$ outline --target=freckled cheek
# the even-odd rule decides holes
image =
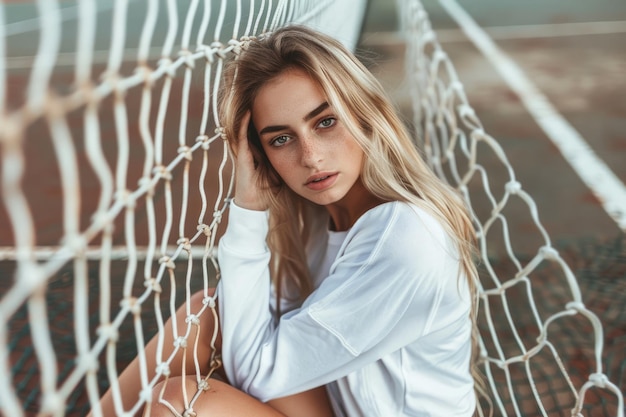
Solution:
[[[354,159],[363,159],[363,151],[354,138],[346,131],[345,131],[343,135],[337,138],[333,142],[334,144],[343,155],[350,155]]]
[[[347,154],[351,155],[352,169],[360,174],[363,167],[365,158],[364,153],[359,146],[355,144],[354,146],[349,146],[350,149],[345,151]]]
[[[325,137],[321,142],[323,145],[325,151],[333,154],[338,153],[336,154],[342,153],[345,157],[345,152],[353,152],[355,147],[359,148],[352,138],[346,130],[342,130]]]
[[[295,166],[295,162],[293,156],[285,152],[281,152],[277,155],[268,156],[269,161],[272,166],[282,179],[285,180],[290,171],[292,171]]]

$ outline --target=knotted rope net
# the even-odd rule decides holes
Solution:
[[[215,244],[232,189],[231,158],[218,121],[216,101],[224,60],[238,53],[250,37],[292,22],[313,25],[327,20],[332,1],[306,0],[192,1],[160,0],[102,2],[83,0],[69,7],[54,0],[41,0],[35,5],[0,4],[0,130],[2,195],[3,259],[0,310],[0,408],[6,416],[83,414],[97,402],[105,387],[111,386],[118,415],[133,415],[144,405],[157,381],[168,377],[171,362],[180,359],[182,350],[197,349],[201,321],[216,318],[215,303],[208,290],[216,281]],[[136,354],[140,361],[141,394],[132,408],[125,410],[120,400],[119,371]],[[186,326],[179,328],[173,320],[174,351],[166,357],[162,337],[167,316],[172,316],[180,304],[187,306]],[[158,337],[156,376],[148,378],[144,346],[153,333]],[[193,292],[205,291],[201,309],[192,312],[189,301]],[[196,375],[200,392],[207,385],[196,361]],[[194,397],[185,399],[187,414],[193,413]],[[220,364],[218,358],[212,358],[211,371]]]
[[[313,0],[274,1],[124,0],[109,2],[83,0],[72,6],[53,0],[40,0],[34,5],[0,4],[0,147],[2,202],[0,209],[0,295],[0,409],[4,415],[83,415],[97,403],[104,389],[111,386],[119,415],[134,415],[150,397],[156,382],[167,378],[172,361],[180,360],[180,351],[197,349],[203,321],[216,318],[215,303],[209,290],[219,277],[215,250],[232,191],[232,161],[219,126],[215,93],[220,85],[223,60],[239,52],[250,37],[291,22],[322,25],[338,2]],[[623,398],[619,389],[605,376],[602,363],[602,324],[585,306],[574,276],[553,246],[538,218],[533,200],[521,187],[499,144],[484,131],[462,92],[462,86],[435,37],[419,1],[398,1],[406,20],[408,77],[415,103],[417,135],[434,170],[460,190],[470,203],[481,242],[483,277],[481,288],[482,359],[493,410],[502,415],[570,415],[581,413],[593,388],[612,393],[609,411],[623,417]],[[572,317],[591,324],[590,341],[596,366],[582,378],[572,377],[572,368],[560,358],[559,334],[553,333],[553,326]],[[519,260],[510,244],[505,209],[517,197],[529,211],[542,241],[534,258]],[[140,362],[141,395],[129,410],[120,403],[119,371],[136,355]],[[530,277],[547,263],[560,272],[568,300],[554,303],[533,291],[542,285]],[[166,357],[162,338],[165,322],[182,303],[186,309],[186,326],[173,325],[174,352]],[[484,152],[494,153],[508,179],[500,195],[490,187],[490,168],[479,163]],[[148,378],[144,346],[151,335],[158,337],[156,377]],[[185,397],[185,410],[172,410],[174,415],[194,415],[193,403],[207,385],[195,360],[197,393]],[[504,267],[495,264],[492,247],[505,247]],[[198,291],[204,292],[200,309],[192,311],[190,298]],[[475,208],[477,198],[485,198],[491,211],[484,213]],[[523,296],[526,304],[515,312],[511,300]],[[36,16],[31,20],[18,20],[28,10]],[[557,382],[564,387],[565,397],[552,386]],[[219,357],[212,358],[211,371],[219,365]],[[537,371],[556,371],[540,379]]]
[[[479,313],[481,360],[486,382],[486,398],[482,398],[481,416],[491,411],[501,416],[539,416],[624,415],[623,391],[607,377],[603,363],[604,333],[602,324],[596,314],[588,309],[573,271],[556,248],[541,222],[535,201],[524,189],[500,144],[486,132],[469,102],[451,61],[439,43],[424,9],[419,1],[401,2],[407,33],[407,70],[413,104],[416,135],[433,170],[462,193],[470,208],[479,239],[481,280]],[[536,238],[529,244],[536,249],[522,259],[514,248],[515,236],[507,220],[513,217],[526,222],[535,232]]]

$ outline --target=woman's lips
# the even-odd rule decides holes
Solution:
[[[338,173],[322,173],[309,177],[304,185],[311,190],[318,191],[323,190],[333,185],[337,178]]]

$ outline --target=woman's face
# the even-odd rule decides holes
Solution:
[[[335,204],[350,205],[351,194],[363,192],[359,181],[364,155],[363,151],[329,105],[321,87],[302,70],[293,69],[286,71],[262,87],[259,91],[252,108],[252,119],[258,133],[263,148],[271,164],[287,186],[300,196],[317,204],[327,206]]]

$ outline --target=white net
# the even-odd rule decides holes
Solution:
[[[215,315],[215,304],[208,291],[216,280],[214,249],[232,186],[230,155],[218,128],[216,100],[224,59],[235,54],[248,37],[293,22],[320,27],[348,43],[356,41],[365,3],[353,4],[353,18],[339,19],[347,2],[308,0],[188,1],[162,0],[98,2],[86,0],[70,5],[51,0],[42,0],[34,4],[0,4],[0,134],[3,206],[0,212],[1,245],[2,275],[0,310],[0,408],[5,415],[85,415],[90,403],[96,404],[105,387],[111,385],[117,415],[134,415],[142,406],[158,379],[164,376],[182,349],[196,349],[201,327],[198,321]],[[138,353],[142,393],[132,408],[123,410],[117,372]],[[172,323],[175,347],[171,355],[162,338],[165,320],[181,304],[188,307],[185,327]],[[149,377],[144,346],[153,333],[158,336],[156,376]],[[189,301],[193,292],[204,290],[202,307],[192,312]],[[209,375],[201,375],[196,361],[198,383]],[[184,399],[190,409],[194,398]]]
[[[71,7],[53,0],[40,0],[36,5],[0,4],[0,174],[3,204],[0,210],[0,291],[0,409],[4,415],[83,415],[110,384],[117,399],[117,414],[123,415],[117,374],[132,357],[139,354],[143,396],[125,413],[135,413],[180,350],[193,349],[200,330],[199,321],[216,313],[208,290],[216,280],[215,247],[232,186],[230,155],[219,131],[214,97],[220,82],[223,59],[236,52],[247,37],[292,21],[324,27],[329,12],[340,27],[345,23],[333,9],[340,1],[189,1],[161,0],[100,2],[84,0]],[[618,388],[606,379],[602,365],[602,328],[596,317],[585,308],[573,274],[554,249],[538,218],[533,201],[521,188],[497,142],[483,132],[463,94],[461,85],[430,29],[426,15],[417,1],[403,1],[409,37],[409,65],[420,131],[433,168],[462,191],[476,208],[476,198],[487,199],[489,213],[473,212],[480,235],[485,277],[482,288],[483,360],[496,411],[503,415],[555,415],[554,408],[568,407],[576,413],[583,409],[589,388],[598,387],[614,394],[611,411],[623,417],[623,398]],[[553,326],[571,315],[592,323],[591,340],[596,366],[581,380],[575,380],[555,349]],[[527,263],[517,259],[509,241],[505,209],[516,196],[527,206],[541,239],[537,255]],[[165,358],[162,339],[159,344],[157,376],[149,379],[143,347],[151,334],[162,335],[166,317],[173,315],[180,304],[187,305],[187,326],[172,329],[176,339],[175,352]],[[570,299],[555,311],[545,311],[546,300],[533,294],[532,274],[546,263],[557,265]],[[491,247],[503,246],[512,269],[504,274],[493,263]],[[567,398],[546,406],[552,392],[541,385],[564,380]],[[487,171],[505,170],[504,194],[494,196]],[[520,314],[527,320],[522,331],[509,301],[520,294],[527,296]],[[205,291],[201,309],[192,312],[189,301],[195,291]],[[502,166],[488,169],[479,162],[490,151]],[[556,370],[556,376],[536,377],[536,368]],[[207,376],[196,374],[199,383]]]
[[[539,218],[535,202],[516,178],[515,173],[502,148],[495,139],[486,133],[468,101],[461,83],[450,60],[437,40],[424,9],[418,1],[402,2],[407,34],[407,66],[415,116],[414,124],[428,160],[437,174],[462,192],[471,208],[479,239],[481,275],[479,321],[481,329],[481,358],[490,401],[483,401],[483,415],[489,407],[498,415],[506,416],[603,415],[624,415],[623,395],[619,387],[608,379],[603,364],[604,334],[602,324],[596,315],[585,306],[579,285],[571,269],[555,248]],[[513,215],[518,223],[523,219],[536,230],[535,253],[526,259],[520,259],[514,246],[515,238],[507,222]]]

